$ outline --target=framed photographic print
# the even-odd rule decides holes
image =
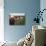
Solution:
[[[25,25],[25,13],[10,13],[9,18],[9,24],[12,25]]]

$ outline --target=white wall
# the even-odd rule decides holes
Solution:
[[[4,41],[4,11],[3,7],[4,5],[3,0],[0,0],[0,42]]]

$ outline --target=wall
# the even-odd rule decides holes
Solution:
[[[21,38],[25,36],[28,32],[32,30],[32,24],[36,24],[33,22],[34,17],[38,16],[36,15],[36,11],[37,13],[40,9],[40,0],[4,0],[4,36],[5,40],[10,41],[17,41]],[[12,13],[10,12],[21,13],[25,13],[26,19],[26,24],[21,26],[18,25],[12,26],[9,25],[9,13]]]
[[[3,3],[3,0],[0,0],[0,42],[4,41],[4,10],[3,5],[4,7]]]
[[[46,0],[40,0],[40,7],[41,11],[44,9],[46,9]],[[41,20],[40,25],[41,25],[46,27],[46,19],[45,21],[46,17],[46,11],[44,11],[42,16],[43,18],[43,23]]]

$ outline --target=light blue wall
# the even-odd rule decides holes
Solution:
[[[46,11],[44,11],[42,16],[43,18],[43,23],[41,20],[40,25],[41,25],[46,27]],[[40,10],[43,11],[41,10],[46,9],[46,0],[41,0],[40,3]]]
[[[4,30],[5,40],[12,41],[16,41],[25,36],[28,32],[32,30],[32,24],[34,24],[33,21],[34,17],[38,16],[36,14],[37,10],[38,12],[40,8],[40,0],[4,0],[4,21],[5,19],[4,24]],[[16,26],[10,26],[9,23],[9,13],[12,13],[10,12],[21,13],[25,13],[26,17],[26,24],[22,26],[14,25]]]

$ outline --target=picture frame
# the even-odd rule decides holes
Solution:
[[[10,13],[9,18],[9,25],[25,25],[25,13]]]

